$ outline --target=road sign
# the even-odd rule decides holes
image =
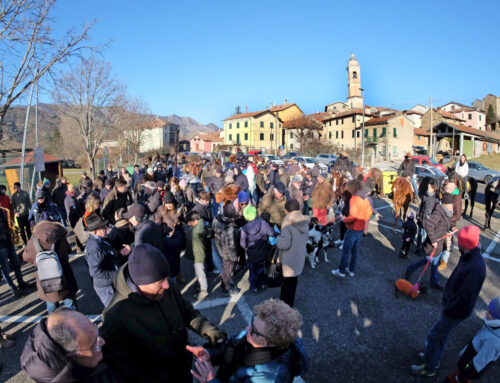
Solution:
[[[44,151],[43,147],[36,147],[35,150],[34,154],[35,170],[37,172],[41,172],[45,171]]]

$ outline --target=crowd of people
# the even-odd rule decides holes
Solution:
[[[12,236],[12,222],[16,217],[23,244],[22,259],[38,268],[36,283],[40,299],[44,301],[49,315],[35,327],[21,357],[22,368],[36,381],[121,382],[192,381],[193,376],[201,382],[287,382],[307,370],[308,359],[298,334],[303,319],[294,306],[299,277],[303,271],[310,231],[316,223],[323,226],[340,221],[340,238],[334,243],[342,249],[340,265],[330,273],[336,277],[355,277],[362,239],[367,233],[369,220],[377,213],[372,200],[373,191],[366,172],[359,172],[343,151],[329,172],[322,172],[316,164],[311,170],[291,159],[284,167],[239,155],[186,163],[177,168],[172,158],[158,156],[148,165],[135,165],[131,175],[124,167],[115,172],[111,164],[93,180],[84,171],[77,185],[69,184],[64,177],[57,179],[52,189],[49,179],[38,184],[34,203],[17,182],[11,200],[7,201],[6,188],[0,184],[0,265],[2,273],[15,297],[21,297],[29,286],[23,279]],[[416,253],[427,256],[408,266],[404,276],[408,279],[431,258],[431,288],[443,290],[438,271],[446,267],[454,245],[452,237],[461,216],[461,195],[453,181],[446,182],[442,189],[431,179],[425,179],[417,189],[420,205],[417,215],[410,214],[405,223],[400,257],[408,257],[416,236]],[[429,333],[422,365],[411,366],[414,374],[433,377],[439,364],[449,331],[471,313],[485,277],[485,267],[479,249],[479,233],[469,226],[458,234],[460,262],[444,288],[444,310],[440,319]],[[205,299],[213,292],[219,280],[222,294],[227,297],[242,294],[235,282],[236,276],[248,268],[251,294],[258,294],[266,287],[271,262],[279,263],[282,276],[279,299],[269,299],[254,307],[252,322],[241,334],[229,336],[194,309],[192,303]],[[97,331],[86,317],[78,312],[78,284],[68,258],[74,251],[68,240],[73,231],[76,249],[83,254],[93,288],[104,307],[102,327]],[[191,266],[197,281],[193,298],[179,293],[186,282],[187,264]],[[208,341],[204,347],[188,345],[187,329],[194,331]],[[401,176],[413,179],[415,169],[408,155],[400,169]],[[500,318],[496,300],[486,325],[495,325]],[[334,212],[337,187],[342,189],[342,202],[340,214]],[[343,185],[330,182],[332,171],[346,176]],[[14,342],[0,331],[2,348]],[[480,354],[478,343],[467,355],[471,359]],[[488,186],[498,198],[500,187],[498,182]],[[462,376],[476,377],[483,369],[478,367],[475,371]],[[16,274],[17,286],[10,277],[10,266]]]

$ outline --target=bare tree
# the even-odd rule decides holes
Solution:
[[[77,133],[87,157],[92,175],[95,179],[95,159],[104,139],[112,134],[114,126],[122,110],[124,88],[111,73],[110,63],[99,61],[92,57],[88,59],[82,59],[80,64],[71,71],[64,73],[55,80],[53,91],[53,98],[58,104],[61,112],[70,122],[73,130]]]
[[[79,55],[82,51],[91,47],[85,45],[85,41],[89,39],[89,32],[94,22],[84,26],[79,31],[69,30],[63,37],[55,38],[52,26],[55,22],[50,13],[54,9],[55,0],[0,0],[0,141],[3,137],[1,128],[5,116],[10,106],[23,95],[33,83],[52,71],[55,65],[64,61],[72,56]]]
[[[128,97],[124,103],[124,108],[119,116],[119,120],[116,126],[119,139],[119,145],[123,150],[131,151],[134,157],[133,163],[136,164],[140,153],[140,149],[144,138],[143,134],[144,130],[148,128],[148,123],[151,119],[150,109],[146,102],[140,98]]]
[[[296,139],[299,143],[301,151],[304,151],[308,144],[319,137],[319,134],[322,129],[322,125],[317,119],[305,116],[284,122],[284,127],[289,131],[291,131]]]

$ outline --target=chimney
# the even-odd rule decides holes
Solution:
[[[284,100],[283,104],[287,104],[287,99],[284,99]]]
[[[248,106],[245,106],[245,113],[248,113]]]

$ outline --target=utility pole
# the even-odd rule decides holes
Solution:
[[[361,88],[360,89],[362,93],[362,128],[361,147],[362,145],[361,151],[362,149],[361,158],[361,167],[364,168],[365,162],[365,109],[364,94],[364,90],[365,89]]]
[[[21,163],[21,167],[20,178],[21,188],[24,189],[24,166],[25,160],[26,144],[26,140],[28,125],[30,108],[32,100],[33,92],[34,87],[35,83],[33,83],[31,88],[28,106],[27,107],[24,130],[23,135],[22,148]],[[34,157],[33,159],[33,164],[35,164]]]

